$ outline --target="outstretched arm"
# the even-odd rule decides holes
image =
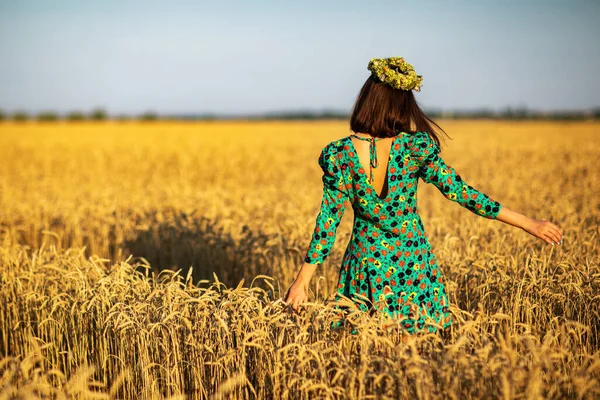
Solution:
[[[453,167],[445,163],[439,155],[439,146],[427,135],[422,133],[420,138],[415,141],[413,149],[417,155],[418,160],[421,161],[419,173],[424,182],[434,184],[445,197],[458,203],[478,215],[490,219],[496,219],[522,229],[552,245],[562,243],[563,235],[562,229],[549,221],[532,219],[507,207],[471,186],[463,180]]]
[[[427,149],[429,154],[424,159],[419,172],[421,177],[425,182],[433,184],[446,198],[459,204],[463,207],[480,216],[490,219],[496,219],[502,207],[501,204],[484,193],[476,189],[463,180],[453,167],[445,163],[439,154],[439,147],[431,140],[432,145]]]
[[[539,238],[552,245],[558,245],[563,243],[563,229],[547,220],[536,220],[503,206],[496,218],[496,219],[511,225],[522,229],[532,235]]]

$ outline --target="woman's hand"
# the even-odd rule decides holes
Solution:
[[[502,205],[496,219],[516,227],[519,227],[532,235],[541,239],[552,245],[557,244],[562,244],[563,238],[563,230],[559,227],[549,221],[541,220],[536,220],[510,209],[506,205]]]
[[[291,304],[294,311],[298,312],[298,306],[300,304],[308,299],[307,293],[310,280],[318,266],[315,264],[310,264],[305,262],[300,269],[295,280],[292,285],[287,291],[285,303],[289,305]]]
[[[299,312],[298,307],[300,304],[309,299],[306,293],[308,289],[308,283],[301,279],[297,278],[292,285],[288,290],[286,297],[285,303],[289,305],[291,304],[292,308],[295,312]]]
[[[535,236],[543,240],[552,245],[557,244],[562,244],[563,240],[563,230],[559,227],[549,221],[541,220],[530,219],[525,223],[523,224],[522,229],[534,236]]]

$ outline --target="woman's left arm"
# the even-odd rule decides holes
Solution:
[[[489,219],[496,219],[500,212],[503,205],[494,199],[464,181],[454,168],[446,163],[440,155],[440,148],[427,133],[419,133],[413,145],[413,150],[417,157],[419,168],[419,175],[424,182],[432,184],[448,199],[459,204],[459,205],[477,215]]]
[[[447,164],[439,155],[440,150],[438,145],[425,133],[420,133],[414,144],[413,149],[420,164],[420,176],[426,182],[435,185],[446,198],[458,203],[463,207],[482,217],[500,221],[522,229],[534,236],[539,238],[550,244],[562,244],[563,229],[551,222],[544,220],[536,220],[510,209],[482,192],[476,189],[463,180],[453,167]]]

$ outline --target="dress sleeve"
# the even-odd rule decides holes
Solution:
[[[313,234],[304,259],[305,263],[320,265],[327,258],[335,241],[337,228],[345,211],[345,202],[349,199],[336,151],[328,145],[321,152],[318,162],[323,172],[322,178],[323,186],[323,193],[320,211],[316,218]]]
[[[435,185],[438,189],[446,198],[459,204],[463,207],[480,216],[490,219],[496,219],[502,206],[499,202],[495,200],[471,186],[461,178],[454,168],[446,164],[439,154],[440,149],[436,142],[426,132],[417,132],[411,144],[411,150],[416,158],[419,169],[418,174],[425,182]]]

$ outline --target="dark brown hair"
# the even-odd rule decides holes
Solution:
[[[408,91],[393,88],[383,83],[375,77],[371,76],[366,80],[358,95],[350,119],[350,129],[356,133],[367,133],[375,137],[391,137],[396,135],[400,132],[412,133],[417,132],[427,132],[439,146],[440,142],[433,126],[447,135],[445,131],[422,111],[415,98],[412,90]],[[411,130],[414,124],[415,130]]]

